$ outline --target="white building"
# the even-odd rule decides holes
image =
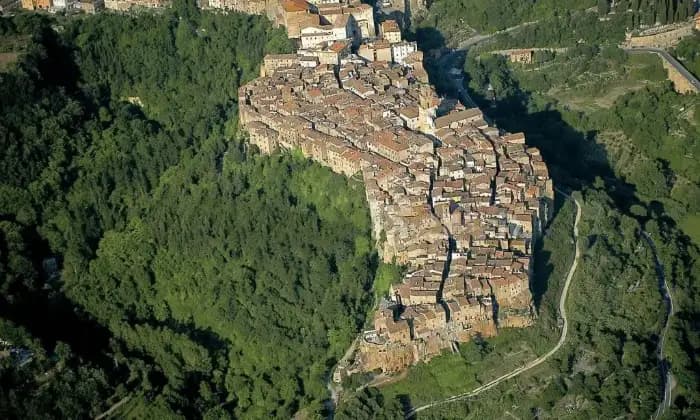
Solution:
[[[302,49],[314,48],[328,42],[339,41],[345,40],[353,36],[353,32],[352,22],[348,16],[339,16],[332,25],[313,25],[302,28],[300,39]]]
[[[392,59],[393,62],[399,64],[403,64],[406,57],[413,52],[417,51],[417,42],[410,42],[404,41],[397,43],[391,45]]]
[[[304,49],[312,48],[316,46],[336,39],[337,34],[331,26],[308,26],[301,29],[301,34],[300,38],[301,42],[301,47]]]
[[[74,0],[54,0],[53,3],[53,8],[56,10],[61,10],[68,9],[73,7],[75,2]]]
[[[401,109],[399,114],[400,118],[405,122],[406,129],[407,128],[414,131],[418,130],[420,119],[419,121],[420,113],[418,106],[411,106],[406,108]]]
[[[307,55],[303,56],[301,56],[299,60],[301,66],[303,67],[310,68],[314,68],[318,66],[319,64],[319,58],[315,56]]]

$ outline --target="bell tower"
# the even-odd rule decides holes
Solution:
[[[436,106],[434,105],[435,95],[429,84],[421,84],[419,90],[419,122],[418,129],[422,132],[432,134],[434,129],[434,125],[433,121],[435,117]]]

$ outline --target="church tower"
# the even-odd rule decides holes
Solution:
[[[418,129],[422,132],[429,134],[433,134],[434,129],[434,125],[433,121],[436,115],[436,106],[437,98],[429,84],[421,84],[419,92],[419,124]]]

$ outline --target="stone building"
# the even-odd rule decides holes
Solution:
[[[391,45],[384,40],[378,40],[373,42],[366,42],[361,44],[358,49],[358,55],[359,55],[368,61],[380,61],[391,62]]]
[[[324,23],[331,24],[337,21],[338,17],[345,16],[352,17],[352,22],[356,32],[353,35],[358,39],[363,39],[372,38],[376,36],[374,20],[374,15],[373,8],[369,5],[361,3],[358,1],[345,4],[339,3],[321,4],[317,5],[315,9]]]
[[[406,41],[391,44],[392,58],[392,62],[399,64],[403,64],[405,59],[411,54],[417,51],[417,44],[414,40],[413,42]]]
[[[282,68],[286,68],[293,67],[299,64],[299,56],[296,54],[273,54],[269,55],[266,55],[263,60],[263,64],[261,66],[261,77],[271,74],[276,70]]]
[[[534,51],[530,49],[519,49],[521,50],[509,51],[507,55],[511,63],[515,63],[526,64],[532,64],[534,57]]]
[[[380,24],[379,31],[382,38],[390,43],[396,43],[401,42],[402,38],[400,28],[398,24],[395,20],[386,20]]]
[[[85,13],[90,14],[94,14],[100,11],[104,10],[105,7],[104,0],[79,0],[76,4],[76,8],[83,11]]]
[[[316,25],[320,25],[319,15],[312,12],[312,5],[304,0],[279,0],[274,10],[274,15],[270,18],[278,25],[284,25],[287,30],[289,38],[299,38],[301,34],[301,29],[308,26]]]
[[[172,3],[172,0],[104,0],[104,8],[109,10],[122,11],[127,11],[133,8],[159,8],[170,7]]]
[[[21,7],[26,10],[48,10],[53,7],[53,0],[21,0]]]
[[[198,0],[199,6],[204,9],[210,9],[231,10],[249,14],[264,14],[266,9],[267,4],[266,0]]]

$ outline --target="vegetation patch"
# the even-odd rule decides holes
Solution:
[[[77,418],[95,416],[123,400],[115,415],[138,418],[290,418],[301,409],[313,415],[323,412],[328,371],[349,346],[373,302],[371,291],[377,260],[371,245],[369,217],[363,185],[291,154],[264,158],[247,146],[236,125],[238,86],[256,76],[264,53],[289,52],[291,47],[283,30],[275,29],[262,17],[200,13],[190,3],[178,2],[173,9],[157,14],[120,15],[104,14],[64,22],[60,33],[49,16],[28,20],[24,14],[0,19],[5,34],[30,39],[26,52],[0,82],[2,105],[0,139],[6,150],[1,159],[0,210],[0,335],[20,357],[3,357],[0,364],[0,418]]]

